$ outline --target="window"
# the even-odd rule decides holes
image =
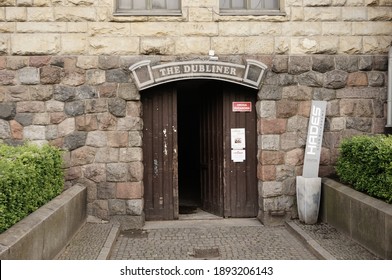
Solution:
[[[118,15],[177,15],[181,15],[181,9],[180,0],[117,0],[117,5],[115,14]]]
[[[230,14],[275,14],[280,13],[280,0],[220,0],[220,12]]]

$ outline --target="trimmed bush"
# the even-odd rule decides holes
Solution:
[[[54,147],[47,145],[40,147],[31,144],[15,147],[0,144],[0,232],[4,231],[13,225],[51,200],[62,192],[64,185],[63,163],[61,151]]]
[[[355,189],[376,198],[392,203],[392,137],[382,135],[372,136],[367,136],[363,135],[342,140],[340,147],[340,154],[337,163],[336,170],[339,177],[343,182],[349,184]]]

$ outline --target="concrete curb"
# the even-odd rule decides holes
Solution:
[[[120,232],[120,224],[116,223],[114,223],[106,239],[105,243],[102,248],[97,258],[97,260],[108,260],[109,258],[114,245]]]
[[[320,259],[323,260],[336,260],[336,258],[331,254],[327,251],[304,231],[293,222],[291,221],[286,221],[286,226],[290,232],[296,236],[305,246]]]

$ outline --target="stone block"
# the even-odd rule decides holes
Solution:
[[[372,123],[373,123],[371,118],[353,117],[349,117],[351,118],[347,118],[346,123],[346,128],[349,129],[354,129],[362,132],[366,132],[370,133],[372,128]]]
[[[118,199],[109,199],[108,201],[109,211],[110,215],[123,215],[126,213],[125,202],[124,200]]]
[[[35,140],[45,140],[46,138],[46,133],[45,126],[35,125],[30,125],[32,126],[28,126],[24,127],[23,133],[23,137],[24,139]]]
[[[264,165],[277,165],[282,164],[284,163],[284,159],[285,153],[280,151],[261,151],[259,157],[259,162]]]
[[[103,131],[111,130],[115,130],[116,128],[117,123],[117,119],[112,115],[109,113],[102,113],[97,115],[98,127],[99,130],[105,130]]]
[[[97,198],[100,199],[112,199],[116,198],[116,183],[102,182],[101,182],[97,184]]]
[[[257,169],[258,179],[262,181],[275,181],[276,177],[276,169],[275,165],[264,165],[258,164]]]
[[[281,134],[285,132],[286,130],[287,124],[287,120],[285,119],[260,119],[259,124],[259,128],[260,134],[266,135],[267,134]]]
[[[120,98],[112,98],[114,99],[109,99],[108,104],[108,108],[110,113],[117,117],[124,117],[126,116],[126,112],[127,102],[124,100]]]
[[[82,170],[84,177],[97,183],[106,181],[106,168],[105,164],[99,163],[92,163],[94,164],[89,164],[82,167]]]
[[[363,51],[363,41],[361,37],[357,36],[341,36],[340,39],[338,49],[340,54],[341,53],[350,54],[350,55],[362,53]]]
[[[106,80],[105,70],[96,69],[86,70],[86,80],[89,85],[96,85],[103,84]]]
[[[32,22],[52,22],[54,21],[53,8],[51,7],[28,7],[27,10],[27,21]]]
[[[9,122],[4,120],[0,119],[0,138],[3,139],[7,139],[11,138],[11,130]]]
[[[85,111],[87,114],[96,113],[103,113],[108,111],[108,100],[106,99],[90,99],[85,101]]]
[[[49,113],[45,113],[47,112],[43,113],[38,113],[34,114],[33,120],[32,123],[34,125],[46,125],[50,124],[50,117]]]
[[[121,183],[117,183],[116,190],[116,197],[120,199],[141,199],[143,194],[143,186],[141,182],[119,182]]]
[[[81,131],[75,131],[69,134],[64,137],[64,142],[63,147],[68,150],[71,151],[83,146],[86,144],[87,132]]]
[[[107,181],[112,182],[123,182],[128,180],[129,176],[129,165],[126,163],[109,163],[107,164],[106,173]]]
[[[37,113],[44,112],[45,110],[45,103],[42,101],[20,101],[22,102],[18,102],[16,106],[16,112],[19,113]]]
[[[75,126],[76,130],[83,131],[92,131],[97,129],[98,127],[97,117],[94,115],[81,115],[83,116],[79,116],[75,117]]]
[[[307,56],[290,56],[289,59],[289,66],[288,73],[291,74],[297,75],[311,70],[312,65],[312,61],[311,57]]]
[[[374,87],[381,87],[385,85],[385,79],[386,81],[385,74],[381,72],[372,71],[367,73],[367,77],[369,85],[369,86]]]
[[[0,103],[0,119],[8,120],[13,119],[16,113],[16,104],[12,102],[3,102],[5,103]]]
[[[23,140],[23,130],[24,128],[21,124],[14,120],[11,120],[10,123],[11,135],[13,139],[22,140]],[[1,132],[0,134],[1,136]]]
[[[122,83],[118,85],[117,93],[118,97],[128,101],[135,101],[140,100],[140,95],[136,87],[133,83]]]
[[[66,102],[65,104],[64,111],[68,116],[73,117],[82,115],[85,111],[85,102],[82,100],[75,100],[77,101]]]
[[[134,199],[130,200],[127,200],[126,203],[126,212],[128,215],[135,216],[141,216],[143,212],[143,200],[141,199]]]
[[[124,130],[124,131],[137,130],[142,130],[143,126],[143,120],[139,117],[126,117],[118,119],[118,123],[117,128],[119,131]]]
[[[115,148],[110,148],[104,147],[102,148],[98,148],[97,151],[95,159],[95,162],[106,163],[118,162],[119,160],[119,149]]]
[[[210,38],[198,37],[179,37],[175,42],[175,55],[181,55],[188,54],[197,55],[199,54],[204,55],[208,55],[209,49],[214,49],[217,53],[222,54],[227,54],[226,50],[229,46],[225,46],[219,42],[215,42],[215,41],[214,38],[211,38],[214,42],[210,46]],[[236,44],[238,44],[238,38]],[[242,52],[243,54],[243,49]]]
[[[78,166],[83,165],[90,164],[94,162],[96,152],[96,148],[85,146],[83,146],[71,152],[71,162],[72,166]]]
[[[86,53],[87,43],[87,36],[84,34],[75,34],[71,33],[73,34],[62,34],[61,39],[61,52],[62,54],[71,55],[77,55],[84,54]]]
[[[350,86],[368,86],[368,77],[366,73],[362,72],[356,72],[354,73],[349,73],[347,81],[347,85]]]
[[[137,54],[139,51],[139,47],[140,39],[137,37],[121,37],[121,40],[119,40],[119,37],[93,37],[88,39],[88,44],[87,53],[94,55],[122,55]]]
[[[61,80],[64,75],[63,70],[62,68],[55,66],[45,66],[40,69],[40,79],[42,84],[56,84],[60,83]]]
[[[105,147],[107,144],[107,133],[103,131],[91,131],[87,133],[86,145],[94,147]]]
[[[124,131],[109,131],[111,132],[107,132],[107,142],[109,147],[117,147],[115,148],[122,147],[127,147],[129,138],[128,137],[128,132]]]
[[[0,84],[3,85],[15,85],[17,83],[15,73],[14,71],[5,70],[1,70],[3,71],[0,71]]]
[[[21,84],[34,85],[39,84],[40,80],[40,78],[39,69],[34,67],[25,67],[27,68],[23,68],[17,71],[18,77]]]
[[[167,55],[171,54],[175,52],[175,41],[171,38],[162,38],[158,37],[160,38],[142,38],[141,40],[140,53],[146,55]]]
[[[324,83],[324,87],[331,89],[337,89],[342,88],[346,86],[347,82],[348,73],[344,71],[340,70],[333,70],[326,73]]]
[[[11,50],[12,54],[17,55],[42,55],[57,54],[60,49],[60,35],[52,33],[42,34],[37,33],[35,34],[14,34],[11,38]]]
[[[258,137],[259,142],[258,147],[261,147],[262,150],[274,150],[276,151],[280,149],[280,136],[278,135],[262,135]]]
[[[276,102],[274,101],[258,101],[256,104],[256,110],[259,118],[272,118],[276,117]]]
[[[281,86],[273,85],[263,85],[261,89],[258,94],[259,98],[263,100],[278,100],[282,98],[282,88]]]
[[[269,182],[263,182],[259,184],[259,192],[262,196],[264,198],[270,197],[274,197],[278,196],[282,194],[282,184],[281,182],[277,182],[271,181]]]
[[[304,150],[301,148],[297,148],[287,152],[285,156],[285,162],[287,165],[296,166],[303,165],[304,159]]]
[[[143,152],[141,148],[139,147],[134,147],[132,148],[121,148],[119,153],[120,161],[123,162],[129,162],[142,161],[143,157]]]
[[[340,112],[341,116],[365,117],[372,117],[374,114],[373,104],[372,100],[368,99],[367,100],[357,99],[342,99],[340,102]]]
[[[87,56],[81,55],[83,56],[78,56],[76,66],[79,68],[87,70],[90,69],[94,69],[98,67],[98,61],[99,57],[95,56]]]
[[[276,103],[276,116],[279,118],[288,118],[293,116],[297,114],[298,110],[298,103],[297,101],[287,100],[281,100],[277,102]]]
[[[141,147],[142,145],[142,132],[140,131],[130,131],[129,134],[129,147]]]

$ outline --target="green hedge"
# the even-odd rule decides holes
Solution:
[[[392,137],[380,135],[374,136],[366,136],[362,135],[342,140],[340,147],[340,152],[336,168],[337,174],[343,182],[352,185],[354,189],[367,194],[373,197],[381,199],[392,204]]]
[[[40,147],[31,144],[15,147],[0,144],[0,232],[4,231],[61,193],[63,189],[64,185],[63,163],[61,151],[54,147],[47,145]]]

